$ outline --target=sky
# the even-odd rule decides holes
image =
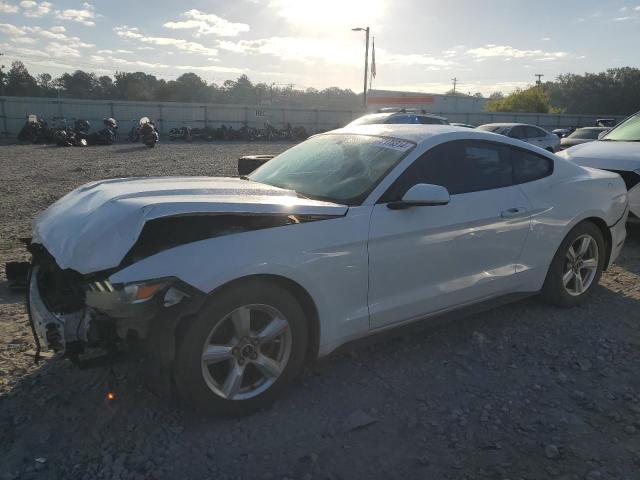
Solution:
[[[440,93],[450,90],[454,76],[458,81],[458,90],[467,93],[507,92],[535,83],[535,73],[544,74],[543,80],[552,80],[562,73],[598,72],[608,68],[627,66],[640,67],[640,0],[489,0],[482,2],[474,0],[208,0],[152,1],[94,0],[90,2],[67,0],[0,0],[0,61],[8,67],[13,59],[23,60],[32,74],[47,72],[54,76],[77,69],[110,75],[118,71],[143,71],[169,80],[191,71],[216,84],[246,73],[252,81],[294,86],[298,89],[336,86],[362,92],[365,34],[350,29],[369,26],[375,42],[377,74],[372,88]]]

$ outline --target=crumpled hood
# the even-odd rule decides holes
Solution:
[[[574,146],[560,153],[565,157],[565,158],[579,165],[610,170],[631,171],[640,169],[640,142],[593,141],[589,143]]]
[[[34,220],[32,241],[43,245],[63,269],[70,268],[84,274],[112,268],[119,264],[138,238],[145,223],[150,220],[163,217],[203,213],[276,214],[319,215],[345,215],[348,206],[300,198],[292,191],[231,177],[151,177],[104,180],[87,184],[72,191],[54,203]]]

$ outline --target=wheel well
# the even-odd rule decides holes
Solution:
[[[585,222],[590,222],[597,226],[601,232],[605,241],[605,258],[604,269],[606,269],[608,265],[612,249],[612,240],[611,233],[605,221],[598,217],[589,217],[582,221]]]
[[[292,294],[299,303],[308,319],[308,336],[309,334],[308,342],[307,361],[312,361],[316,359],[319,351],[320,331],[320,325],[317,307],[311,296],[306,289],[296,282],[288,278],[282,276],[270,274],[259,274],[239,278],[225,284],[217,288],[208,295],[210,296],[214,295],[225,289],[235,287],[248,281],[263,281],[275,283]]]

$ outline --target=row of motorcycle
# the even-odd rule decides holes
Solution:
[[[35,115],[28,115],[27,120],[18,135],[18,140],[33,143],[55,144],[61,146],[111,145],[118,141],[118,122],[113,118],[103,118],[103,128],[94,132],[90,132],[91,126],[89,120],[79,119],[73,120],[71,124],[64,118],[54,118],[51,125],[43,119]],[[149,147],[153,147],[159,142],[159,135],[154,123],[147,117],[142,117],[132,128],[127,139],[131,141],[140,141]]]
[[[267,123],[261,128],[257,128],[245,126],[236,129],[223,125],[217,128],[206,126],[202,128],[194,128],[187,126],[172,128],[169,132],[169,139],[173,141],[177,140],[181,140],[189,142],[194,140],[215,141],[296,141],[305,140],[309,136],[305,128],[301,126],[293,127],[288,123],[283,129],[278,129]]]

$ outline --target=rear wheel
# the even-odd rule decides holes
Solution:
[[[307,335],[306,320],[299,304],[288,291],[270,283],[259,281],[251,281],[226,290],[212,298],[195,319],[187,326],[176,353],[175,379],[180,396],[201,411],[217,414],[246,414],[266,407],[273,402],[301,369],[307,349]]]
[[[549,302],[562,307],[569,307],[578,305],[585,301],[599,280],[604,267],[605,253],[605,242],[599,228],[591,222],[583,222],[575,227],[567,236],[556,253],[549,269],[542,293],[543,298]]]

